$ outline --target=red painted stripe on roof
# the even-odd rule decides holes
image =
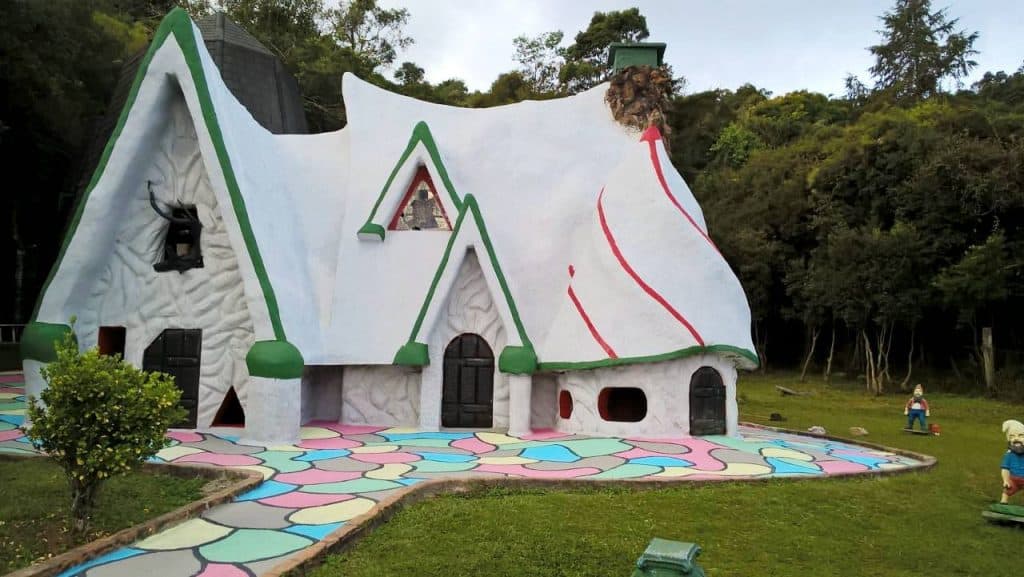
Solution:
[[[705,232],[685,209],[673,194],[668,186],[664,176],[661,164],[657,154],[656,141],[661,139],[660,133],[656,127],[652,125],[641,135],[641,140],[648,143],[650,156],[656,175],[663,190],[671,202],[709,244],[720,254],[720,250]]]
[[[600,223],[605,237],[613,253],[622,267],[642,289],[683,325],[685,326],[700,346],[704,346],[703,339],[687,319],[681,314],[655,290],[647,284],[629,264],[622,254],[608,226],[603,207],[603,188],[598,199],[597,205]]]
[[[568,287],[568,295],[592,336],[610,358],[619,358],[614,350],[603,338],[590,319],[575,293],[571,284]]]

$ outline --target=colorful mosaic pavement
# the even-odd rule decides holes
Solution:
[[[570,436],[547,430],[520,438],[492,432],[423,432],[406,429],[315,423],[302,429],[302,442],[292,446],[245,446],[229,436],[180,431],[169,432],[173,444],[153,459],[159,462],[201,464],[248,469],[262,473],[266,481],[253,490],[184,523],[65,572],[59,577],[183,577],[232,577],[257,576],[324,537],[357,516],[372,510],[377,502],[397,491],[428,479],[457,477],[524,477],[540,479],[679,479],[744,479],[791,476],[826,476],[918,467],[922,462],[895,454],[832,441],[743,427],[738,438],[721,436],[693,438],[635,440]],[[22,387],[9,376],[6,384],[0,379],[0,452],[34,452],[19,429],[25,404]]]

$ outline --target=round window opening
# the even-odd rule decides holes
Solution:
[[[640,388],[624,387],[602,388],[598,398],[598,406],[600,415],[603,420],[613,422],[639,422],[645,418],[647,411],[647,401],[645,393]]]

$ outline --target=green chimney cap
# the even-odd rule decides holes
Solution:
[[[612,43],[609,47],[609,64],[615,72],[630,66],[645,65],[653,67],[662,66],[666,43]]]

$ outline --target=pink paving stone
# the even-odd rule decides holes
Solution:
[[[279,474],[274,477],[274,480],[286,483],[301,485],[307,485],[338,482],[351,480],[362,477],[363,473],[356,472],[329,471],[317,469],[308,469],[303,471]]]
[[[520,437],[525,440],[540,441],[570,436],[565,433],[559,432],[552,429],[539,429],[531,432],[530,434]]]
[[[14,429],[12,430],[4,431],[0,431],[0,442],[5,441],[13,440],[22,437],[25,433],[19,429]]]
[[[490,452],[496,448],[492,445],[484,442],[474,436],[454,441],[450,444],[452,447],[464,450],[469,451],[475,454],[480,454]]]
[[[211,563],[206,566],[206,568],[195,577],[247,577],[250,575],[240,568],[233,565],[215,563]]]
[[[0,383],[22,383],[24,379],[23,374],[12,374],[8,375],[0,375]]]
[[[305,508],[326,505],[344,501],[354,498],[352,494],[318,494],[304,493],[300,491],[293,491],[285,494],[258,500],[259,503],[271,506],[287,508]]]
[[[362,443],[340,437],[322,439],[312,439],[301,442],[298,446],[302,448],[311,449],[347,449],[362,446]]]
[[[401,452],[393,452],[389,453],[374,453],[352,454],[350,458],[363,462],[379,464],[407,463],[422,460],[419,455]]]
[[[201,463],[212,464],[222,466],[237,466],[258,465],[262,463],[260,459],[247,455],[241,455],[214,453],[203,452],[184,456],[172,461],[176,463]]]
[[[182,443],[201,442],[203,439],[202,435],[189,431],[172,431],[167,432],[167,436]]]
[[[598,474],[602,470],[595,468],[583,468],[553,471],[545,471],[529,469],[517,464],[518,465],[481,465],[472,470],[475,472],[484,472],[523,476],[531,478],[557,479],[574,478],[589,475]]]
[[[717,449],[725,449],[726,447],[702,439],[695,438],[688,439],[686,443],[677,443],[689,447],[692,451],[679,456],[682,458],[693,463],[696,469],[707,471],[717,471],[725,469],[725,464],[720,460],[710,455],[710,452]]]
[[[816,464],[821,468],[823,472],[830,475],[843,474],[862,472],[869,469],[863,464],[846,461],[817,461]]]

